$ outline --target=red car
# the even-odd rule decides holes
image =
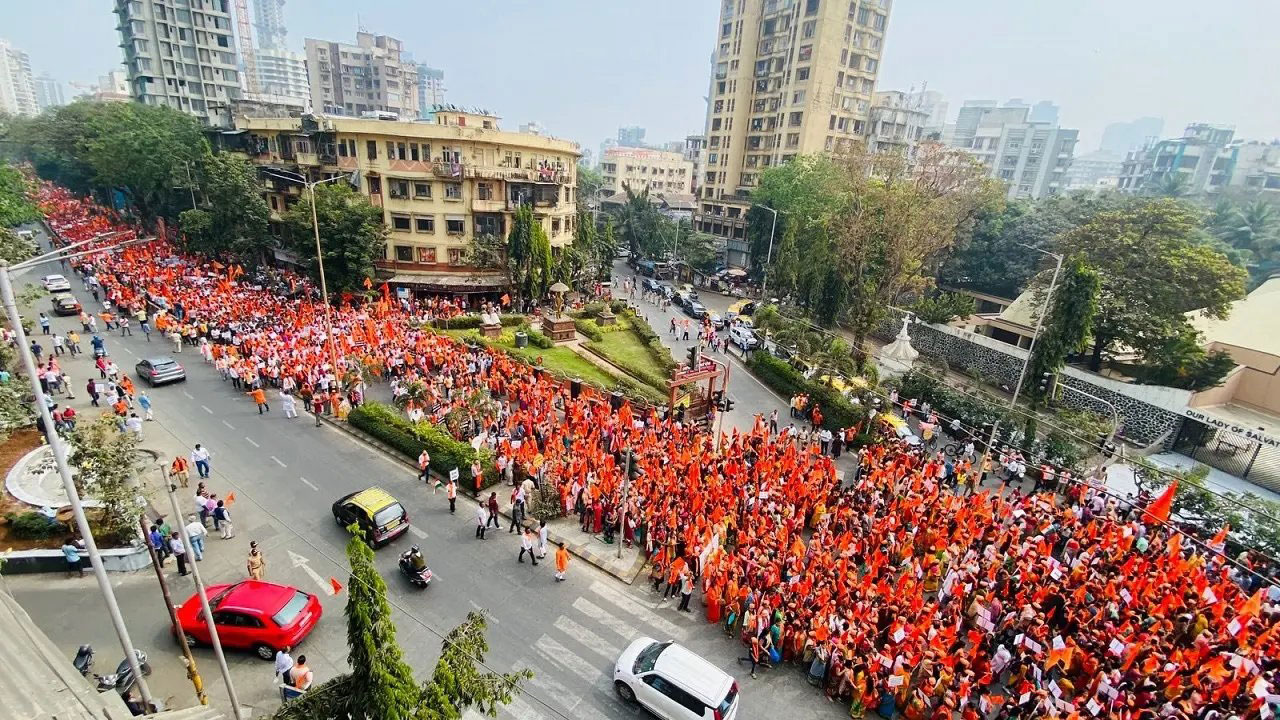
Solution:
[[[276,651],[287,646],[297,646],[310,632],[322,616],[322,607],[316,597],[293,587],[255,580],[244,580],[238,583],[209,586],[206,591],[221,643],[224,648],[252,649],[263,660],[274,660]],[[189,644],[212,644],[198,596],[193,594],[187,601],[177,607],[177,617]]]

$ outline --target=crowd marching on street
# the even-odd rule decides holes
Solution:
[[[640,545],[652,563],[651,586],[689,613],[696,593],[705,619],[743,642],[753,678],[762,668],[797,663],[827,698],[848,704],[854,718],[869,710],[909,718],[1247,718],[1269,713],[1268,698],[1280,691],[1280,591],[1249,568],[1257,562],[1248,552],[1231,562],[1221,552],[1226,534],[1196,543],[1170,527],[1165,496],[1143,510],[1115,501],[1084,480],[1060,484],[1060,494],[997,486],[993,474],[975,472],[968,458],[953,464],[924,444],[909,444],[877,425],[875,442],[857,452],[858,470],[842,484],[833,457],[857,432],[836,439],[822,424],[820,408],[800,406],[807,430],[779,429],[776,414],[717,438],[699,426],[626,402],[613,409],[609,397],[585,387],[577,397],[550,376],[501,352],[465,345],[421,327],[414,317],[462,312],[456,305],[415,306],[392,298],[385,284],[379,300],[344,298],[333,309],[333,337],[306,280],[277,270],[271,283],[249,283],[240,267],[182,254],[163,240],[77,261],[118,317],[131,317],[142,331],[167,334],[178,349],[192,348],[265,413],[273,397],[298,397],[306,408],[341,416],[360,401],[361,387],[338,381],[352,373],[425,385],[427,399],[409,403],[407,413],[436,422],[452,411],[466,418],[457,434],[495,450],[501,477],[529,495],[524,479],[592,532],[620,531],[624,543]],[[111,212],[45,183],[38,201],[61,242],[74,242],[128,226]],[[549,551],[545,530],[512,522],[511,534],[522,530],[518,559],[536,564]],[[228,508],[212,496],[196,506],[198,522],[210,516],[223,538],[235,535]],[[99,378],[115,383],[106,400],[131,406],[140,400],[108,359]],[[496,492],[476,507],[476,538],[499,524]],[[624,456],[629,449],[642,474],[623,497]],[[189,459],[202,479],[208,475],[209,451],[198,446]],[[564,579],[569,557],[562,546],[554,551],[556,580]],[[486,484],[477,464],[460,474],[478,490]],[[266,562],[252,549],[246,570],[259,578]],[[481,391],[492,400],[477,407],[467,401]],[[93,315],[86,317],[84,334],[96,333]]]

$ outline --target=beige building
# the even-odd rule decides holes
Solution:
[[[568,141],[500,130],[497,116],[439,110],[433,123],[318,116],[295,118],[237,118],[238,135],[223,142],[225,148],[246,153],[256,164],[304,173],[315,180],[353,172],[361,192],[382,209],[390,232],[386,256],[378,264],[381,276],[395,285],[436,292],[488,292],[505,286],[503,274],[465,266],[466,252],[473,238],[481,233],[505,237],[516,209],[523,204],[531,206],[555,250],[572,242],[576,217],[578,145]],[[267,177],[267,196],[273,220],[302,196],[300,186]]]
[[[630,147],[614,147],[606,150],[601,160],[601,170],[603,177],[601,196],[607,196],[623,192],[627,186],[636,194],[648,189],[652,195],[667,194],[690,194],[692,190],[694,164],[680,152]]]
[[[874,93],[868,127],[868,149],[873,152],[893,152],[911,159],[915,158],[917,145],[923,138],[925,128],[929,121],[930,113],[922,104],[922,99],[917,95],[900,91],[886,91]]]
[[[419,111],[419,87],[418,66],[404,56],[402,41],[388,36],[358,31],[355,45],[306,38],[305,43],[306,64],[312,108],[318,113],[359,117],[372,113],[388,113],[404,120],[416,117]]]
[[[722,0],[706,128],[707,144],[704,176],[699,180],[700,206],[695,221],[700,231],[726,238],[728,264],[743,267],[748,261],[745,219],[750,194],[764,170],[799,155],[836,151],[864,135],[876,81],[891,2],[887,0]]]

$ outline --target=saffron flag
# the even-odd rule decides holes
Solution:
[[[344,586],[334,577],[330,577],[329,580],[333,595],[336,595],[341,592]]]
[[[1175,479],[1158,498],[1147,507],[1146,511],[1148,515],[1160,522],[1167,522],[1171,511],[1172,503],[1178,487],[1178,483]]]
[[[371,278],[367,277],[363,281],[363,287],[367,290],[372,288],[372,282]]]

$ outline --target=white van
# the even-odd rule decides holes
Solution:
[[[739,688],[733,677],[684,647],[672,642],[658,642],[646,636],[632,642],[618,658],[615,668],[615,691],[626,702],[637,702],[659,717],[668,720],[735,720],[739,702]]]

